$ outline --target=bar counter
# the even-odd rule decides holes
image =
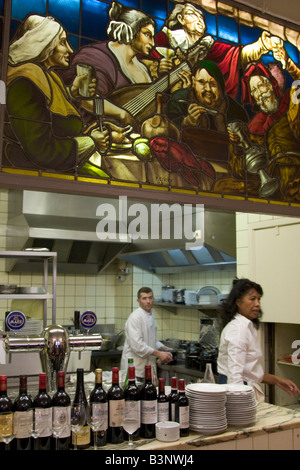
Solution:
[[[172,451],[188,451],[189,453],[200,450],[300,450],[300,407],[293,409],[281,407],[266,403],[260,403],[257,409],[257,419],[255,424],[244,428],[230,427],[224,432],[220,434],[210,435],[205,435],[194,432],[190,432],[188,437],[181,438],[174,442],[162,442],[155,439],[150,440],[142,439],[135,442],[134,451],[152,451],[157,452],[165,450]],[[129,450],[127,441],[117,445],[107,444],[102,450],[114,450],[118,451]]]

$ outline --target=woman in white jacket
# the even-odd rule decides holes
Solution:
[[[247,279],[235,279],[230,293],[223,305],[223,330],[221,334],[218,359],[218,383],[234,383],[247,384],[253,386],[259,401],[263,400],[264,396],[259,384],[263,383],[271,385],[276,385],[288,393],[292,396],[297,396],[300,392],[297,386],[291,380],[282,378],[272,374],[265,373],[263,367],[263,357],[258,338],[258,333],[259,319],[261,315],[260,300],[263,293],[262,287],[258,284]]]

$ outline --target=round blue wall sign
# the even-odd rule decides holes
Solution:
[[[91,311],[87,311],[83,313],[80,318],[80,322],[83,328],[87,329],[88,330],[92,328],[96,325],[97,321],[97,317],[95,313]]]
[[[9,329],[13,331],[17,331],[21,329],[25,326],[26,321],[26,317],[22,312],[18,311],[12,311],[7,315],[6,320],[6,324]]]

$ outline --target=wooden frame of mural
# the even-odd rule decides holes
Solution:
[[[174,3],[158,31],[156,19],[141,10],[126,6],[121,2],[105,2],[107,13],[106,37],[87,41],[75,50],[70,44],[68,31],[58,19],[30,12],[11,34],[11,0],[5,3],[2,38],[2,85],[5,84],[6,94],[0,105],[1,158],[0,163],[0,186],[117,197],[121,195],[141,199],[200,203],[219,208],[293,215],[300,216],[300,103],[298,96],[300,73],[299,60],[300,32],[290,24],[279,22],[233,2],[202,0]]]

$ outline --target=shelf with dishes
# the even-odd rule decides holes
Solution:
[[[220,309],[222,302],[227,296],[227,294],[222,294],[216,287],[210,286],[205,286],[196,291],[197,290],[180,289],[176,289],[172,286],[164,286],[162,290],[162,299],[155,298],[154,305],[163,307],[174,313],[176,313],[178,309],[191,309],[201,311],[215,311]]]

